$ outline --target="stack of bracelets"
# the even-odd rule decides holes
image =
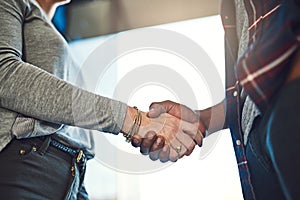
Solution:
[[[137,110],[137,114],[134,116],[133,123],[133,124],[130,129],[128,133],[129,134],[123,134],[126,139],[126,142],[130,143],[134,135],[138,133],[141,123],[142,118],[141,111],[139,111],[137,107],[133,107]]]

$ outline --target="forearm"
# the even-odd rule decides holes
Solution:
[[[147,132],[147,128],[150,124],[151,123],[151,119],[147,116],[147,113],[136,109],[136,108],[128,106],[127,109],[123,124],[121,131],[122,133],[127,134],[128,134],[130,130],[133,125],[134,121],[134,119],[139,113],[140,111],[140,116],[141,122],[139,126],[139,128],[140,132],[144,133]]]
[[[42,121],[60,124],[65,124],[84,128],[116,133],[120,131],[124,119],[127,106],[123,103],[106,98],[78,88],[63,80],[58,78],[66,77],[69,73],[64,68],[74,63],[69,62],[69,56],[63,39],[59,36],[55,30],[49,28],[48,22],[44,18],[36,16],[33,10],[31,1],[25,1],[11,0],[9,1],[0,1],[0,17],[1,21],[0,36],[0,104],[1,110],[9,110],[14,112],[14,118],[9,121],[14,122],[15,116],[19,114]],[[31,20],[33,16],[36,20]]]
[[[220,103],[206,109],[196,111],[196,112],[199,116],[200,121],[202,122],[207,129],[207,135],[208,135],[217,131],[224,129],[225,125],[225,108],[224,101],[220,102]]]
[[[120,130],[125,114],[126,107],[123,103],[99,96],[81,89],[70,84],[32,65],[19,61],[11,61],[9,62],[2,62],[0,70],[0,95],[1,99],[0,106],[7,109],[12,110],[18,113],[41,120],[54,123],[65,124],[91,129],[115,133]]]

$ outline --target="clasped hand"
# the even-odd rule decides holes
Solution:
[[[183,105],[169,101],[165,101],[163,102],[151,104],[149,113],[144,113],[142,123],[138,133],[133,136],[132,145],[135,147],[140,147],[140,152],[144,155],[149,155],[151,160],[159,160],[162,162],[172,161],[173,162],[177,161],[181,157],[190,155],[197,144],[201,147],[206,128],[199,119],[199,116],[194,111]]]

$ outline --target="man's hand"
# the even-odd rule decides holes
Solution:
[[[195,114],[195,112],[186,106],[175,102],[169,101],[164,101],[162,102],[154,102],[150,105],[148,115],[149,117],[154,118],[158,117],[159,115],[163,113],[167,113],[174,116],[178,118],[189,122],[194,123],[199,121],[199,116]]]
[[[157,102],[150,105],[150,110],[148,114],[149,118],[155,118],[159,116],[163,113],[167,113],[179,119],[186,121],[190,123],[198,123],[198,131],[192,133],[186,133],[189,137],[193,139],[194,143],[189,147],[185,154],[180,157],[187,155],[187,156],[191,154],[196,144],[200,146],[202,145],[203,135],[206,130],[205,126],[200,121],[199,115],[197,115],[194,111],[187,107],[181,104],[176,103],[171,101],[165,101],[161,102]],[[149,155],[152,160],[160,159],[161,163],[170,160],[170,146],[164,142],[166,138],[160,136],[156,136],[155,132],[151,132],[144,138],[139,137],[138,135],[134,136],[132,141],[132,145],[136,147],[140,147],[141,153],[145,155]],[[177,136],[180,138],[176,138],[180,141],[184,141],[186,139],[179,135]]]
[[[151,118],[159,117],[158,116],[163,113],[167,113],[176,117],[182,120],[192,123],[198,123],[198,131],[196,135],[190,135],[195,141],[198,145],[198,146],[202,146],[202,142],[204,135],[205,137],[206,128],[202,122],[200,120],[200,116],[196,114],[193,110],[186,106],[175,102],[169,101],[165,101],[161,102],[155,102],[150,105],[150,110],[147,115]]]
[[[152,160],[157,160],[159,157],[162,162],[170,160],[170,161],[174,162],[185,155],[190,154],[193,150],[196,144],[190,135],[196,135],[198,131],[198,123],[191,123],[180,119],[174,116],[167,113],[162,113],[158,116],[154,118],[149,118],[146,113],[138,110],[132,107],[128,107],[124,121],[121,131],[124,135],[130,134],[132,130],[134,130],[134,137],[130,138],[132,145],[136,147],[140,147],[140,150],[143,155],[148,155],[149,153]],[[139,119],[138,124],[138,129],[133,129],[136,121],[134,120]]]

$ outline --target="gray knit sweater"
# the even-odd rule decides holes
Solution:
[[[122,126],[126,111],[126,104],[93,94],[73,85],[68,82],[68,68],[75,67],[69,54],[67,44],[55,29],[35,0],[1,0],[0,3],[0,151],[11,141],[14,136],[19,138],[30,137],[53,134],[65,140],[74,146],[80,146],[91,147],[91,138],[81,131],[70,132],[67,125],[79,127],[86,129],[103,131],[117,134]]]
[[[239,42],[238,57],[242,56],[247,48],[247,46],[249,38],[249,34],[248,27],[249,27],[247,14],[243,0],[235,0],[236,7],[237,29],[237,33]],[[244,137],[244,143],[246,146],[248,139],[248,137],[252,128],[255,118],[260,115],[260,112],[257,107],[249,96],[243,90],[242,93],[242,98],[245,98],[245,100],[242,112],[241,125]]]

